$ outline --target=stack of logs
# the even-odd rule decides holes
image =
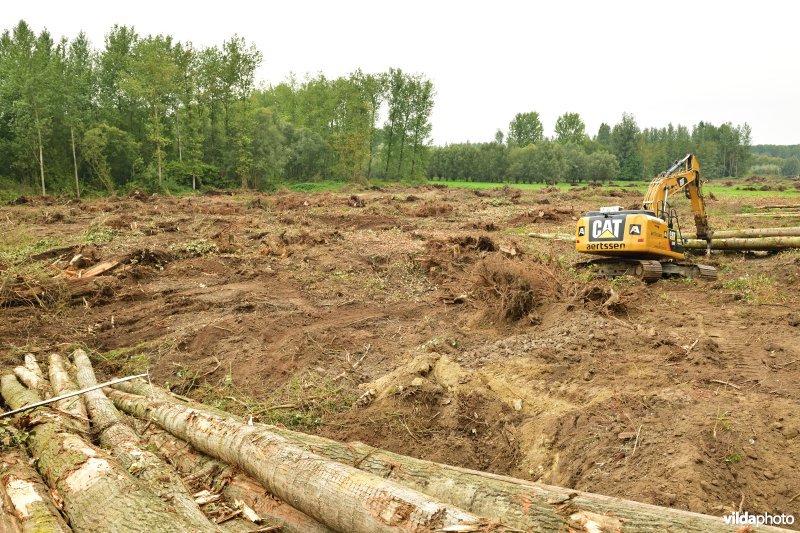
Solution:
[[[736,531],[736,526],[726,526],[722,518],[659,507],[415,459],[357,443],[347,444],[249,421],[178,396],[139,379],[87,392],[18,414],[13,425],[0,426],[0,531],[106,532],[117,531],[185,532],[190,531],[386,532],[405,531],[580,531],[603,532],[634,531]],[[97,384],[90,358],[81,350],[75,350],[70,360],[57,354],[50,355],[47,376],[30,353],[22,365],[0,378],[0,392],[7,405],[16,410],[50,397],[78,391]]]

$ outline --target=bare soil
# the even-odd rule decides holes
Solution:
[[[84,201],[28,198],[22,205],[0,207],[1,254],[0,364],[9,369],[27,351],[43,354],[78,344],[89,350],[99,369],[110,377],[148,368],[155,382],[238,413],[343,440],[358,440],[400,453],[640,501],[718,515],[735,510],[800,514],[800,254],[794,251],[768,255],[720,254],[694,259],[720,268],[718,282],[667,280],[648,285],[632,279],[595,280],[572,266],[581,260],[568,242],[529,239],[527,232],[572,232],[579,213],[605,205],[635,203],[642,191],[607,186],[528,192],[500,189],[479,192],[435,187],[397,187],[314,194],[215,194],[188,198],[136,195]],[[772,197],[710,201],[710,219],[716,228],[777,225],[767,219],[735,219],[743,206],[783,202],[778,193]],[[74,271],[117,258],[122,264],[104,274],[103,288],[70,298],[70,282],[61,271],[78,252],[83,257],[69,268]],[[12,303],[12,297],[35,289],[38,296]]]

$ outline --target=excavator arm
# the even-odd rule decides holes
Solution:
[[[667,202],[670,194],[679,190],[683,190],[690,201],[694,216],[697,233],[697,238],[710,241],[713,232],[709,226],[705,209],[705,202],[702,192],[699,163],[693,154],[689,154],[677,162],[669,169],[653,179],[649,186],[643,202],[643,208],[654,212],[657,217],[666,220],[669,214]]]

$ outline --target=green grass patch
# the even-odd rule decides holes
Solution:
[[[196,257],[217,252],[218,248],[215,243],[202,239],[198,239],[191,241],[170,245],[170,250],[182,257]]]
[[[775,288],[773,279],[763,273],[760,273],[752,276],[748,274],[735,279],[723,281],[722,285],[723,289],[731,291],[736,299],[752,304],[757,304],[771,301],[775,296]]]
[[[247,397],[245,391],[238,391],[234,386],[233,379],[227,377],[222,387],[205,387],[198,393],[204,403],[209,403],[220,409],[243,416],[252,416],[254,421],[293,428],[308,429],[321,425],[327,416],[348,410],[358,397],[332,381],[315,374],[308,372],[296,375],[288,382],[271,393],[266,400],[255,401]]]
[[[80,240],[81,244],[92,244],[96,245],[105,244],[113,240],[115,233],[112,229],[100,224],[91,224],[87,230],[81,235]]]

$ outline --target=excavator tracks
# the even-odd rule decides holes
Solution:
[[[628,275],[641,279],[646,282],[653,282],[663,278],[674,277],[680,277],[710,280],[717,280],[717,268],[705,265],[684,264],[667,261],[628,259],[604,258],[578,264],[579,267],[592,268],[596,275],[603,277],[616,277]]]

